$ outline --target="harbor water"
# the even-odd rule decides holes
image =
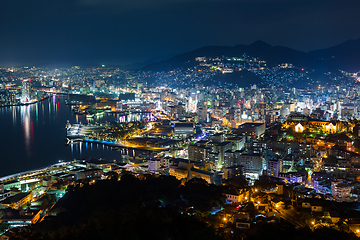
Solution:
[[[85,115],[76,115],[65,103],[65,97],[61,96],[54,96],[31,105],[6,107],[0,109],[0,128],[1,132],[0,143],[0,177],[20,172],[44,167],[62,161],[72,161],[75,159],[82,159],[91,157],[96,158],[102,158],[109,161],[116,160],[121,160],[121,151],[112,151],[111,147],[102,144],[82,142],[66,146],[65,143],[66,134],[65,127],[68,119],[72,123],[80,123],[85,124],[91,121],[103,122],[119,120],[123,121],[140,118],[137,116],[120,116],[117,114],[105,114],[98,118],[94,119],[87,119]]]

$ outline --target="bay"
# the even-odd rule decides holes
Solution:
[[[65,103],[65,97],[61,96],[52,96],[52,97],[31,105],[0,108],[0,177],[20,172],[44,167],[62,161],[69,161],[91,157],[96,158],[102,158],[109,161],[122,159],[119,151],[112,151],[111,148],[102,144],[90,143],[82,143],[65,146],[65,139],[66,135],[65,128],[68,119],[72,123],[86,123],[90,120],[83,115],[76,115]],[[110,114],[96,120],[99,122],[114,121],[119,117],[114,114]]]

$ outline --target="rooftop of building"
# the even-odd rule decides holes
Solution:
[[[243,128],[258,127],[264,125],[264,123],[245,123],[241,125],[240,124],[239,128]]]
[[[194,123],[175,123],[175,128],[182,127],[186,127],[193,128],[194,127]]]
[[[262,156],[262,154],[260,153],[244,153],[239,156]]]
[[[229,144],[231,144],[231,142],[229,141],[225,141],[223,142],[213,142],[213,145],[218,146],[225,146]]]
[[[215,175],[215,173],[208,171],[198,169],[194,168],[191,168],[191,172],[200,173],[202,174],[211,176]]]
[[[23,193],[19,193],[4,200],[0,202],[2,204],[8,204],[15,203],[26,197],[30,194],[32,193],[30,192],[21,192]]]
[[[92,169],[88,169],[80,171],[80,172],[84,173],[85,172],[92,172],[97,171],[101,171],[103,170],[98,168],[94,168]]]
[[[90,159],[85,161],[87,162],[87,163],[100,165],[103,164],[110,164],[113,162],[102,159]]]
[[[30,220],[41,210],[22,210],[8,209],[4,215],[1,218],[2,221],[7,220]]]
[[[224,191],[224,194],[235,195],[239,195],[240,194],[239,190],[234,188],[230,188],[230,189]]]
[[[18,180],[9,180],[11,181],[2,182],[1,184],[7,185],[10,184],[16,183],[20,183],[20,181]]]

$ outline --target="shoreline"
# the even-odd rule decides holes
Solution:
[[[5,176],[0,177],[0,182],[5,181],[9,179],[18,177],[24,175],[36,172],[36,171],[47,170],[47,169],[61,165],[65,165],[71,163],[71,161],[67,161],[69,162],[62,162],[53,164],[45,167],[41,167],[36,169],[30,170],[25,171],[12,174]]]
[[[8,105],[0,105],[0,108],[10,107],[25,106],[34,104],[44,100],[50,98],[50,96],[45,96],[47,97],[44,97],[33,102],[25,103],[12,104]]]
[[[148,146],[139,146],[127,145],[123,143],[112,142],[106,141],[96,140],[84,138],[83,139],[77,138],[79,139],[73,139],[79,142],[103,144],[103,145],[108,146],[113,148],[116,147],[123,148],[132,149],[140,151],[154,151],[156,152],[161,151],[165,151],[169,149],[165,148]],[[68,140],[68,145],[73,144],[70,139],[66,138],[64,139],[67,140]]]

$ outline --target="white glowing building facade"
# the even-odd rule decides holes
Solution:
[[[22,81],[22,92],[21,101],[22,103],[26,103],[31,101],[30,91],[31,85],[31,81],[30,79],[26,79]]]

